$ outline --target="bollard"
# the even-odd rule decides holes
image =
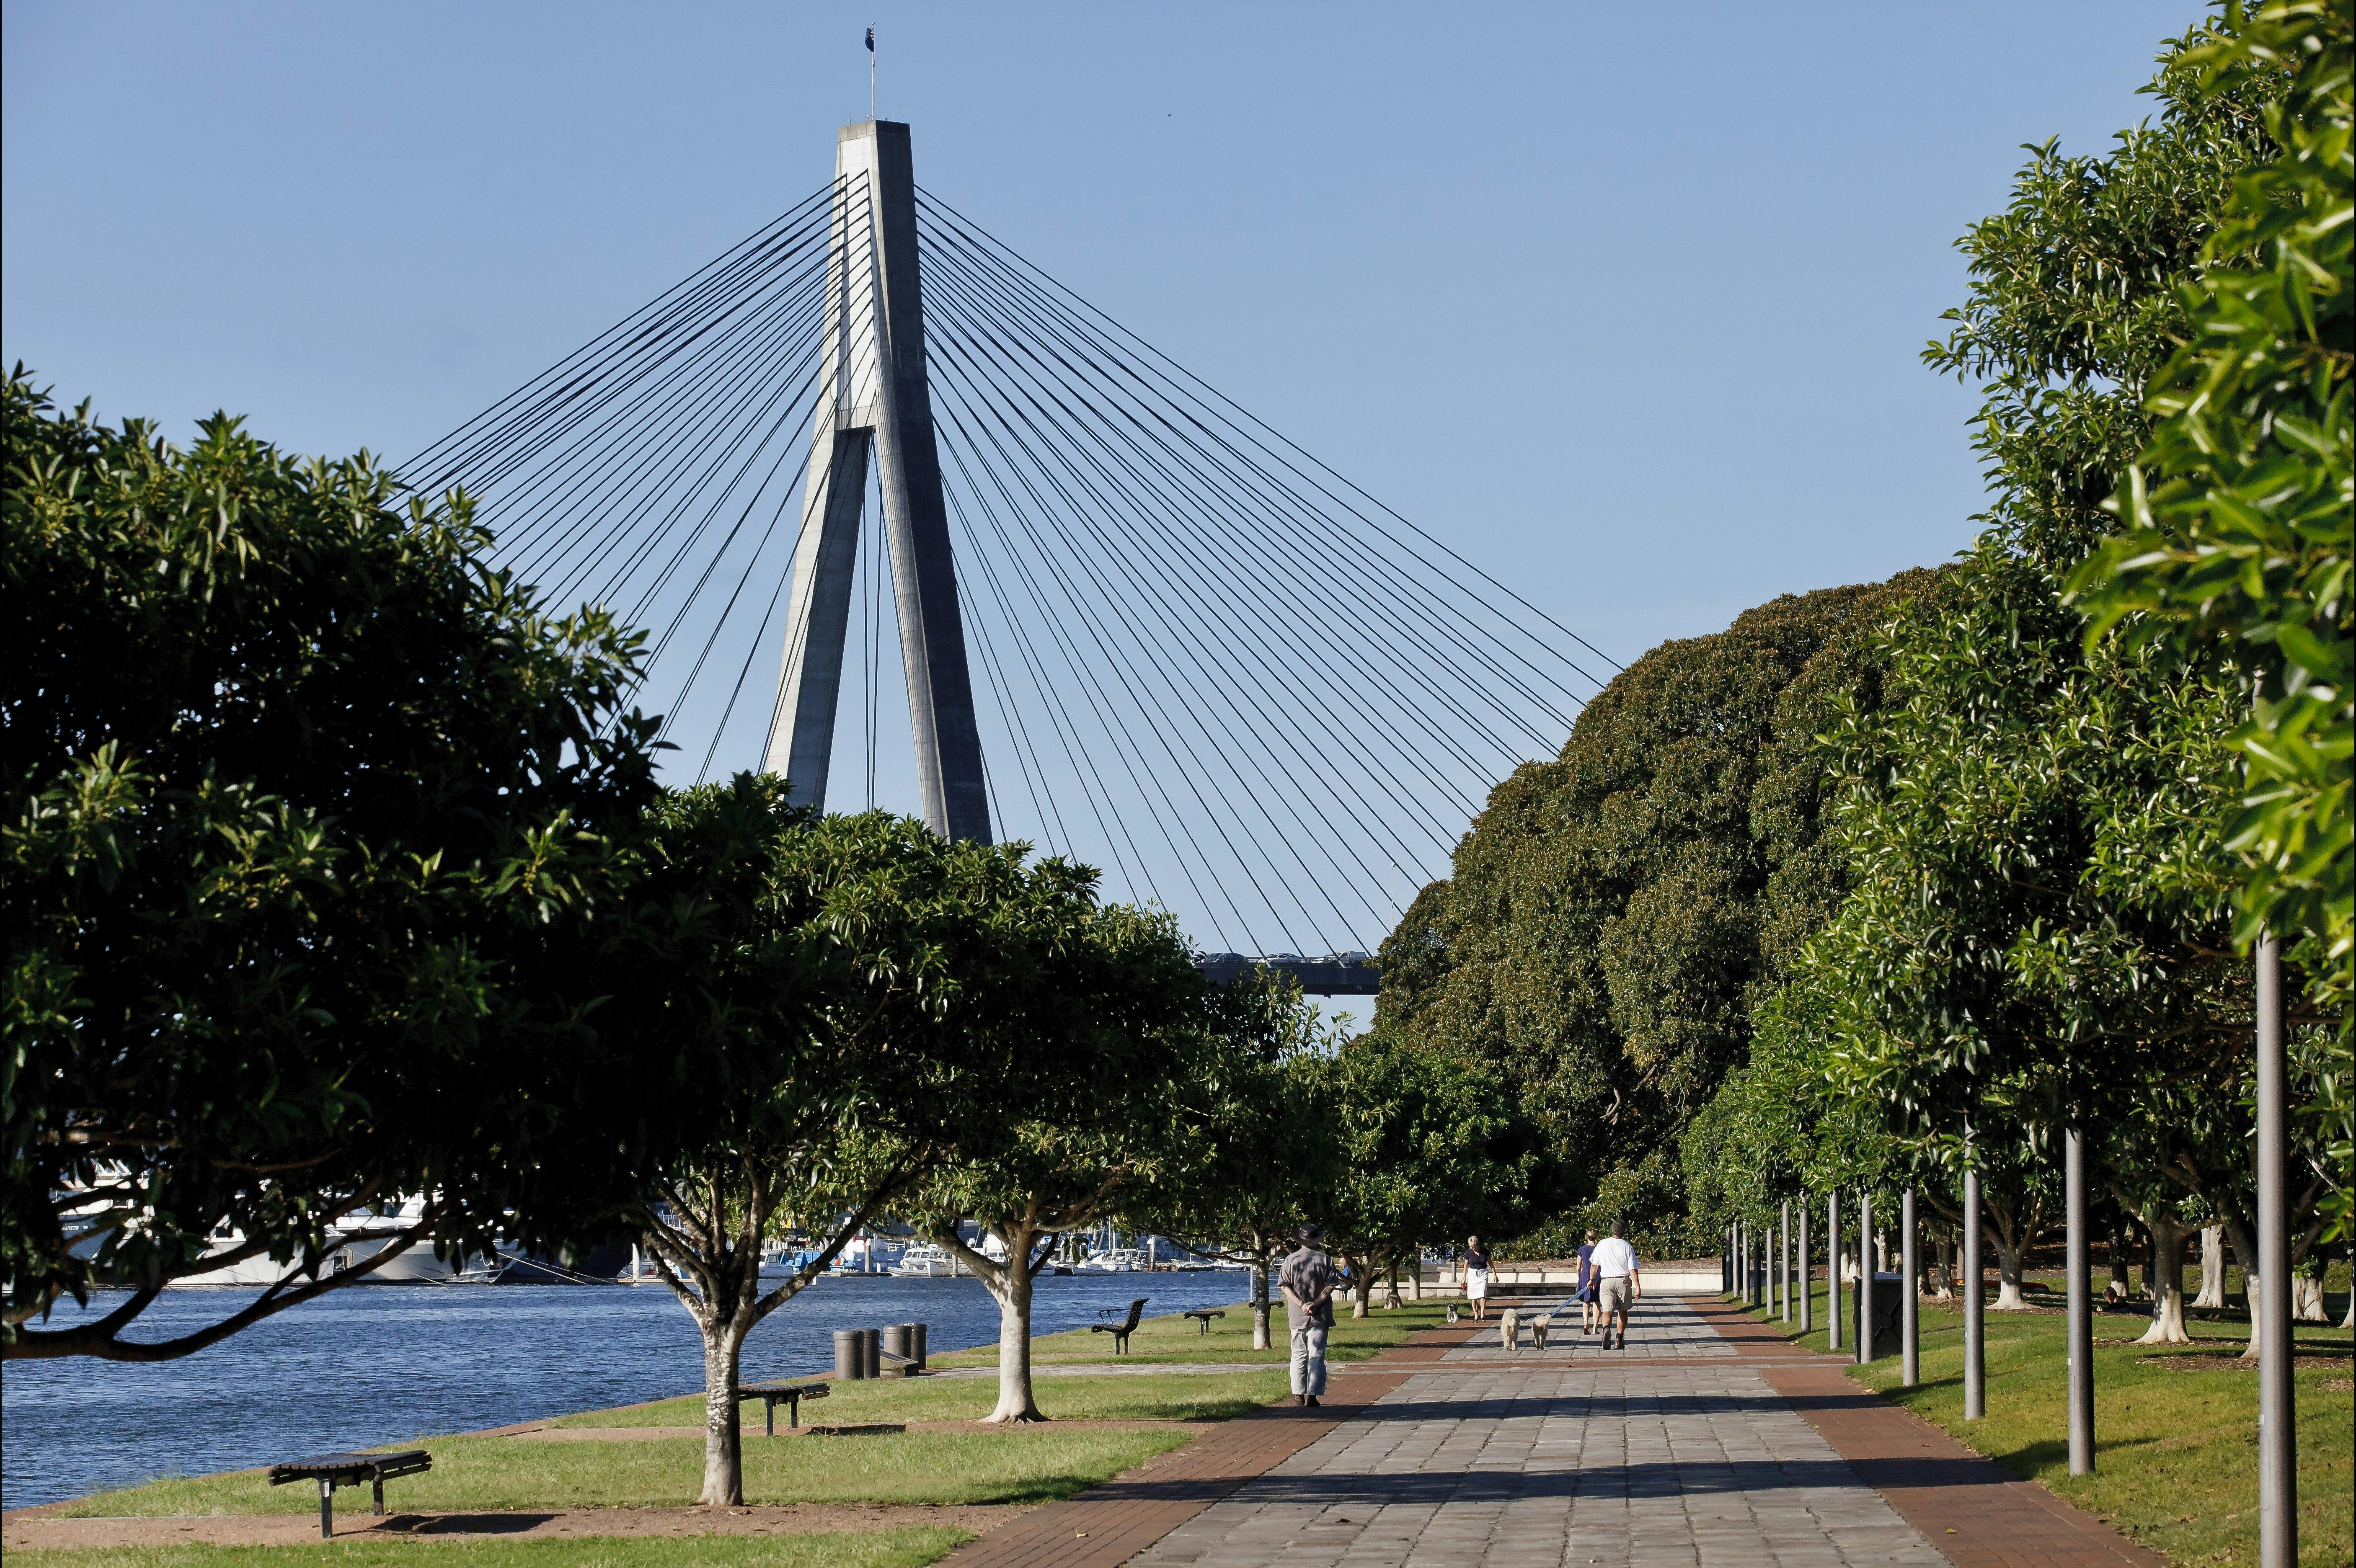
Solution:
[[[865,1379],[878,1379],[881,1375],[881,1331],[876,1328],[871,1328],[856,1331],[861,1335],[862,1357]]]
[[[903,1378],[908,1375],[912,1368],[911,1330],[909,1324],[885,1326],[881,1331],[882,1373],[885,1377]]]
[[[834,1376],[837,1381],[862,1381],[867,1375],[862,1331],[853,1328],[833,1331],[834,1357]]]

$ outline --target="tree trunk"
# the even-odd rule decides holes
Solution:
[[[1032,1424],[1048,1420],[1034,1404],[1030,1346],[1033,1274],[1031,1264],[1042,1229],[1034,1223],[1035,1206],[1023,1221],[987,1222],[986,1229],[1005,1245],[1005,1262],[997,1264],[959,1239],[954,1228],[937,1238],[975,1275],[1000,1307],[999,1399],[983,1424]]]
[[[996,1406],[985,1421],[995,1424],[1029,1424],[1047,1420],[1036,1407],[1033,1395],[1030,1350],[1033,1280],[1023,1260],[1028,1254],[1016,1253],[1010,1240],[1009,1263],[991,1290],[1001,1307],[1000,1358],[1000,1391]]]
[[[2223,1227],[2233,1255],[2244,1268],[2245,1302],[2249,1319],[2249,1339],[2242,1359],[2254,1363],[2260,1358],[2262,1333],[2261,1295],[2266,1285],[2255,1266],[2257,1259],[2254,1229],[2240,1214],[2226,1213]],[[2224,1269],[2218,1270],[2222,1289]]]
[[[2105,1292],[2105,1299],[2114,1302],[2126,1302],[2131,1296],[2129,1271],[2121,1222],[2115,1217],[2107,1229],[2106,1241],[2110,1277]]]
[[[1354,1260],[1352,1285],[1352,1316],[1354,1319],[1365,1318],[1369,1314],[1370,1301],[1375,1272],[1372,1260]]]
[[[2152,1302],[2151,1324],[2137,1342],[2156,1344],[2183,1344],[2191,1342],[2186,1328],[2182,1283],[2182,1255],[2187,1229],[2156,1206],[2143,1219],[2151,1239],[2150,1266],[2147,1272],[2147,1287]]]
[[[1949,1302],[1956,1299],[1955,1282],[1957,1266],[1955,1235],[1951,1232],[1942,1233],[1938,1245],[1939,1259],[1935,1299],[1941,1302]]]
[[[2292,1317],[2296,1321],[2321,1323],[2327,1321],[2323,1285],[2321,1277],[2307,1275],[2293,1275]]]
[[[1421,1273],[1421,1255],[1419,1250],[1409,1268],[1409,1299],[1419,1303],[1423,1298]]]
[[[1386,1292],[1384,1305],[1386,1310],[1398,1309],[1402,1305],[1398,1285],[1399,1278],[1399,1265],[1394,1262],[1385,1272]]]
[[[743,1329],[735,1323],[708,1319],[699,1323],[703,1334],[707,1394],[704,1477],[700,1504],[737,1508],[744,1504],[738,1401]]]
[[[1252,1268],[1252,1285],[1253,1349],[1264,1350],[1271,1348],[1270,1320],[1271,1309],[1269,1275],[1273,1258],[1273,1248],[1262,1243],[1258,1247],[1257,1260]]]
[[[2226,1272],[2223,1249],[2223,1226],[2209,1225],[2201,1230],[2201,1286],[2198,1294],[2190,1304],[2194,1307],[2222,1309],[2226,1305],[2224,1289]]]
[[[1991,1226],[1991,1237],[1997,1255],[1999,1281],[1997,1296],[1987,1309],[1997,1311],[2025,1311],[2029,1309],[2022,1292],[2024,1249],[2009,1225]]]

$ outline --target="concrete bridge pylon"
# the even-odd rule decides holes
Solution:
[[[991,826],[928,387],[910,133],[905,123],[869,120],[841,129],[827,272],[821,389],[789,591],[782,664],[764,766],[787,777],[793,802],[824,808],[869,461],[877,468],[924,821],[945,838],[991,841]]]

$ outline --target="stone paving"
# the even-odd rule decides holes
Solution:
[[[1450,1361],[1494,1361],[1501,1359],[1555,1360],[1586,1352],[1602,1356],[1601,1332],[1591,1336],[1580,1333],[1579,1305],[1567,1298],[1525,1304],[1522,1308],[1522,1344],[1517,1351],[1504,1351],[1501,1328],[1494,1325],[1495,1316],[1463,1345],[1447,1352],[1443,1359]],[[1629,1350],[1608,1352],[1614,1357],[1726,1358],[1737,1354],[1735,1347],[1705,1320],[1685,1308],[1685,1297],[1659,1297],[1639,1303],[1630,1320],[1633,1336]],[[1538,1352],[1530,1336],[1529,1319],[1540,1314],[1552,1314],[1547,1349]]]
[[[1370,1405],[1170,1531],[1131,1560],[1137,1568],[1552,1568],[1582,1564],[1826,1565],[1895,1563],[1937,1568],[1950,1562],[1770,1386],[1763,1373],[1683,1297],[1642,1301],[1632,1317],[1630,1349],[1607,1352],[1583,1335],[1557,1339],[1537,1366],[1536,1351],[1504,1352],[1493,1329],[1444,1354],[1445,1371],[1412,1371]]]

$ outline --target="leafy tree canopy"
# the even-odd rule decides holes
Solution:
[[[7,1277],[7,1354],[181,1355],[310,1294],[335,1223],[407,1193],[429,1196],[426,1221],[403,1235],[449,1248],[558,1242],[605,1222],[635,1176],[622,1150],[658,1156],[679,1129],[673,1057],[602,1026],[614,955],[643,938],[623,916],[633,836],[653,793],[650,724],[622,709],[637,674],[637,641],[594,611],[557,620],[481,557],[487,541],[464,503],[397,506],[397,484],[367,457],[302,464],[217,416],[181,451],[135,420],[114,429],[57,409],[19,368],[0,389],[0,618],[9,641],[0,712],[10,805],[0,840],[7,951],[0,1100],[7,1161],[0,1272]],[[143,1347],[118,1338],[166,1282],[209,1252],[215,1264],[266,1254],[288,1266],[280,1286],[205,1330]],[[29,1328],[58,1297],[102,1284],[136,1287],[111,1315],[71,1331]]]
[[[1676,1144],[1687,1119],[1748,1051],[1751,1011],[1845,890],[1840,861],[1818,849],[1826,783],[1815,737],[1836,722],[1844,700],[1869,709],[1879,700],[1871,632],[1934,578],[1918,571],[1881,583],[1784,597],[1742,614],[1725,633],[1663,645],[1620,676],[1585,709],[1557,761],[1525,765],[1498,788],[1456,852],[1451,878],[1425,889],[1383,948],[1378,1028],[1484,1062],[1547,1132],[1550,1156],[1537,1199],[1541,1212],[1609,1193],[1613,1214],[1640,1228],[1675,1221],[1684,1208]],[[1687,1239],[1653,1233],[1648,1249],[1676,1249]]]

